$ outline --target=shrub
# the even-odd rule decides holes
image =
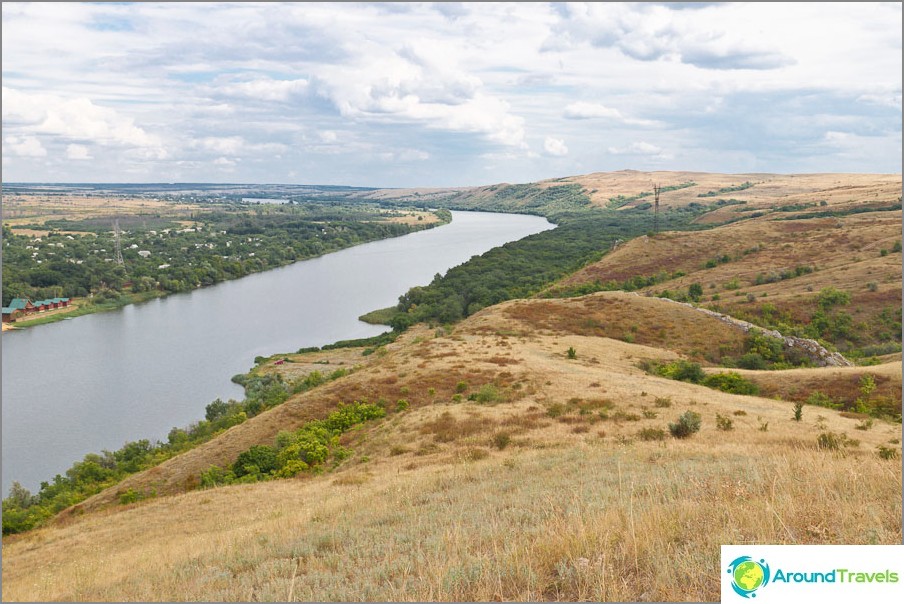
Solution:
[[[733,429],[733,421],[729,418],[717,413],[716,417],[716,421],[717,429],[724,431],[729,431]]]
[[[404,411],[408,409],[410,405],[408,400],[404,399],[399,399],[397,402],[396,407],[396,411],[400,412]]]
[[[577,358],[576,357],[576,351],[573,347],[569,347],[567,351],[567,358],[572,360]]]
[[[483,385],[478,392],[475,399],[479,403],[492,403],[500,400],[501,396],[497,388],[492,384],[488,383]]]
[[[241,453],[233,464],[232,471],[236,478],[240,478],[246,475],[262,475],[267,474],[278,468],[277,455],[276,450],[272,447],[265,445],[256,445]]]
[[[851,439],[844,433],[835,433],[827,430],[826,432],[820,433],[817,438],[817,444],[820,449],[833,450],[837,450],[843,447],[857,447],[861,443],[857,440]]]
[[[511,441],[511,437],[509,433],[505,432],[499,432],[494,435],[493,439],[493,443],[499,450],[503,450],[509,445]]]
[[[741,356],[737,361],[737,366],[742,369],[759,370],[764,370],[767,366],[766,360],[758,353],[752,351]]]
[[[793,408],[794,412],[793,419],[798,422],[802,420],[802,415],[803,403],[800,402],[796,402]]]
[[[659,367],[656,372],[661,376],[676,380],[694,383],[699,383],[706,377],[701,367],[698,363],[683,360],[679,360]]]
[[[687,411],[678,418],[676,423],[669,423],[669,430],[673,437],[678,438],[686,438],[699,431],[701,424],[701,417],[698,413],[691,411]]]
[[[463,381],[459,381],[456,385],[455,389],[456,393],[463,393],[468,389],[468,385],[467,383]]]
[[[727,372],[707,376],[702,382],[705,386],[729,393],[747,395],[754,395],[758,393],[758,387],[752,382],[744,378],[740,374],[733,372]]]
[[[655,406],[659,408],[666,408],[671,407],[672,402],[670,398],[666,397],[657,397],[654,401]]]

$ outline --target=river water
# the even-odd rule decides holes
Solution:
[[[252,368],[254,358],[342,340],[376,335],[388,329],[357,321],[364,312],[393,305],[411,286],[428,284],[434,276],[494,247],[554,227],[542,217],[453,211],[453,221],[448,225],[399,237],[366,244],[214,286],[101,313],[2,334],[2,488],[5,497],[13,480],[35,492],[42,480],[50,480],[88,453],[119,449],[126,442],[144,438],[165,440],[171,427],[183,427],[204,417],[204,407],[216,397],[241,399],[244,392],[229,379]]]

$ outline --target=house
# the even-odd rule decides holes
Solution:
[[[34,312],[34,306],[31,301],[26,298],[15,298],[10,301],[9,308],[12,310],[19,310],[23,313],[27,314],[28,313]]]
[[[10,323],[15,321],[21,315],[23,311],[19,309],[13,309],[9,307],[2,307],[2,322],[6,323]]]

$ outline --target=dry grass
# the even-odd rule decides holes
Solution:
[[[210,208],[202,204],[178,204],[146,198],[138,198],[117,195],[101,196],[25,194],[9,195],[5,193],[2,197],[3,213],[3,222],[14,227],[23,224],[42,224],[46,221],[63,219],[78,220],[116,215],[138,215],[163,216],[174,219],[187,221],[191,215],[210,211]],[[47,231],[34,229],[26,230],[15,229],[16,233],[40,236],[46,235]],[[191,226],[194,222],[188,221],[184,225]]]
[[[897,543],[901,541],[900,467],[864,450],[845,454],[818,451],[807,427],[796,435],[736,429],[737,442],[727,443],[706,420],[699,436],[688,441],[637,442],[584,435],[559,437],[559,447],[493,451],[468,445],[441,465],[405,470],[405,456],[386,458],[365,472],[355,469],[312,480],[283,481],[200,492],[153,501],[119,512],[89,516],[69,526],[44,529],[4,542],[3,600],[242,600],[317,600],[322,601],[489,600],[712,601],[718,598],[719,545],[726,543]]]

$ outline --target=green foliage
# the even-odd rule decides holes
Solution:
[[[496,386],[490,383],[482,385],[477,394],[475,400],[479,403],[484,404],[497,402],[502,399],[502,395]]]
[[[269,473],[277,468],[277,459],[276,450],[272,447],[265,445],[255,445],[240,454],[232,467],[232,471],[236,478],[240,478],[246,475],[251,475],[260,476]]]
[[[576,351],[573,347],[569,347],[566,354],[567,354],[567,358],[572,360],[577,358],[576,357]]]
[[[701,383],[706,376],[699,363],[692,362],[684,360],[678,360],[667,364],[659,366],[655,369],[655,373],[666,378],[694,383]]]
[[[850,295],[848,292],[831,287],[828,287],[821,290],[817,298],[817,305],[824,311],[835,306],[850,304]]]
[[[669,430],[673,437],[681,439],[690,437],[694,433],[698,432],[701,426],[701,417],[698,413],[691,411],[687,411],[679,417],[675,423],[669,423]]]
[[[691,300],[695,302],[699,302],[703,294],[703,289],[700,283],[692,283],[688,289],[688,296]]]
[[[758,393],[758,387],[752,382],[744,378],[739,374],[735,372],[726,372],[709,375],[703,379],[702,384],[708,387],[732,394],[750,395],[754,395]]]
[[[803,403],[799,402],[796,402],[793,407],[793,419],[798,422],[802,420]]]
[[[408,400],[404,399],[399,399],[397,402],[396,407],[396,411],[400,412],[404,411],[408,409],[410,405]]]
[[[579,211],[543,212],[559,224],[557,228],[538,233],[493,249],[449,270],[444,276],[437,275],[429,285],[412,288],[400,298],[396,315],[389,323],[396,329],[403,329],[417,322],[453,323],[481,309],[509,299],[529,297],[554,281],[597,259],[618,240],[627,240],[648,230],[652,222],[651,213],[634,210],[613,211],[583,208]],[[695,215],[693,210],[676,210],[660,214],[664,228],[676,228],[688,225]]]
[[[54,229],[89,232],[94,235],[66,235],[53,231],[39,242],[4,226],[3,304],[7,305],[12,297],[39,299],[58,297],[85,297],[93,293],[95,303],[103,305],[115,302],[123,293],[156,291],[167,293],[186,291],[321,255],[357,244],[406,234],[427,227],[385,221],[385,217],[376,206],[357,202],[341,204],[304,203],[269,207],[252,211],[246,206],[211,203],[212,211],[196,216],[197,227],[191,230],[147,216],[121,217],[124,267],[111,261],[114,246],[111,217],[99,217],[80,221],[50,220],[44,226]],[[139,249],[151,252],[146,258],[138,254]]]
[[[729,186],[699,194],[697,196],[703,198],[710,197],[714,197],[725,194],[744,190],[753,187],[755,184],[748,181],[735,186]]]
[[[901,240],[896,240],[891,249],[891,252],[896,253],[900,253],[902,250],[902,244]]]
[[[338,464],[352,453],[339,445],[339,436],[355,426],[371,420],[385,417],[386,410],[378,405],[356,402],[349,405],[341,405],[324,419],[310,421],[294,432],[282,431],[275,438],[275,448],[267,445],[256,445],[240,454],[229,471],[219,468],[211,468],[201,475],[201,486],[206,487],[239,482],[252,482],[274,478],[288,478],[303,472],[320,472],[324,464],[331,459]],[[397,406],[399,410],[407,408],[407,401],[399,400]]]

